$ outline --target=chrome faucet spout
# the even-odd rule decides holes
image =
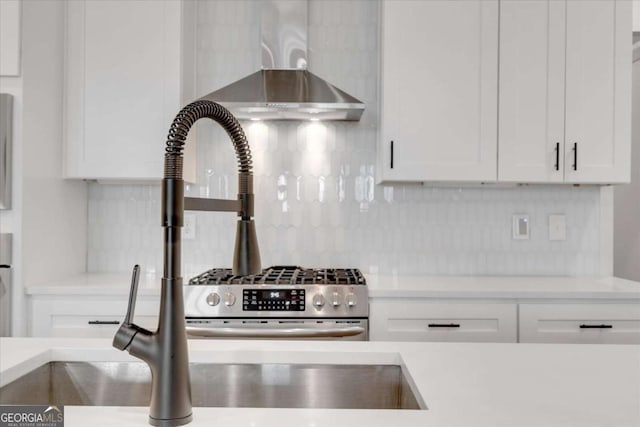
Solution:
[[[186,207],[190,209],[217,211],[236,211],[239,217],[234,257],[233,272],[237,275],[257,274],[261,271],[260,258],[253,219],[254,197],[251,153],[247,139],[238,121],[227,109],[212,101],[200,100],[187,105],[179,112],[171,126],[166,145],[164,175],[162,182],[162,225],[164,229],[164,261],[158,329],[154,333],[134,324],[133,319],[140,267],[134,267],[127,317],[114,337],[113,346],[147,362],[152,372],[152,390],[149,419],[150,425],[167,427],[188,424],[192,419],[192,406],[188,359],[188,351],[182,290],[183,282],[181,275],[181,230],[183,226],[185,205],[183,173],[183,149],[188,133],[195,122],[201,118],[210,118],[222,126],[230,137],[235,148],[239,172],[238,200],[203,200],[187,198]]]

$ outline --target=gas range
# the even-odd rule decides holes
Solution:
[[[358,269],[337,269],[333,268],[309,269],[293,266],[275,266],[263,270],[261,274],[250,276],[234,276],[230,269],[213,269],[191,279],[184,288],[185,313],[188,331],[191,336],[212,337],[308,338],[333,338],[366,339],[368,330],[368,293],[364,276]]]

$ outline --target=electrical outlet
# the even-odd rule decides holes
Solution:
[[[190,240],[195,238],[196,234],[196,214],[184,214],[184,221],[182,233],[182,238],[186,240]]]
[[[529,216],[526,214],[514,214],[512,218],[512,236],[514,240],[528,240],[530,237],[530,229]]]
[[[549,240],[554,241],[562,241],[566,240],[566,215],[562,214],[550,214],[549,217]]]

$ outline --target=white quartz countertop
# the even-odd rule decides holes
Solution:
[[[615,277],[565,277],[543,276],[403,276],[366,274],[370,297],[406,298],[410,297],[439,298],[451,297],[480,298],[541,298],[602,299],[640,299],[640,283]]]
[[[640,283],[615,277],[564,277],[542,276],[413,276],[365,274],[370,298],[409,298],[413,297],[432,298],[505,298],[510,299],[533,298],[597,299],[633,299],[640,303]],[[66,279],[43,283],[27,287],[25,292],[30,295],[128,295],[131,277],[127,274],[83,274]],[[159,295],[160,283],[160,276],[141,274],[138,295]]]
[[[640,425],[640,346],[611,345],[412,343],[317,341],[208,341],[190,341],[190,361],[216,363],[310,363],[339,364],[398,364],[404,366],[428,410],[374,410],[251,408],[194,408],[194,420],[189,426],[316,427],[460,426],[489,427],[507,426],[636,427]],[[0,338],[0,386],[12,381],[34,368],[50,361],[130,361],[135,359],[112,348],[110,340],[74,339]],[[84,427],[91,425],[109,427],[147,426],[147,407],[87,407],[65,406],[65,427]]]

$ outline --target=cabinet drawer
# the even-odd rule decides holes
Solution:
[[[101,316],[97,315],[89,316],[63,315],[55,315],[50,318],[51,337],[67,337],[90,338],[113,338],[123,319],[119,316]],[[157,328],[157,316],[135,316],[135,324],[153,331]]]
[[[127,297],[98,297],[51,298],[33,298],[30,305],[31,323],[31,336],[52,337],[90,337],[95,338],[112,337],[124,318],[128,302]],[[135,311],[134,322],[138,325],[151,330],[156,330],[159,307],[159,299],[155,297],[138,298]]]
[[[516,342],[517,328],[516,304],[439,303],[403,301],[398,302],[370,301],[370,340],[401,341],[500,342]]]
[[[640,304],[521,304],[519,308],[520,342],[571,343],[640,344]]]

